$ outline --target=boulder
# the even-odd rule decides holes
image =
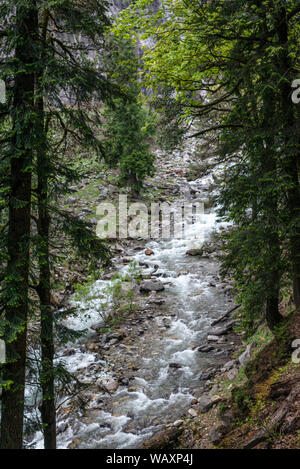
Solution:
[[[209,434],[209,438],[212,444],[215,445],[219,443],[222,439],[222,432],[217,428],[213,429],[212,429]]]
[[[209,329],[208,334],[214,336],[219,336],[227,334],[227,332],[233,327],[231,326],[227,326],[223,327],[218,327]]]
[[[159,292],[157,291],[162,291],[165,289],[163,283],[159,280],[146,280],[142,282],[140,286],[140,291],[143,292],[149,292],[154,291]]]
[[[201,248],[199,249],[191,249],[186,252],[186,255],[191,256],[202,256],[203,254],[203,249]]]
[[[207,353],[215,349],[214,348],[212,345],[206,344],[207,345],[203,345],[198,348],[199,353],[200,352]]]
[[[254,341],[253,343],[249,344],[244,352],[240,355],[238,359],[241,365],[244,366],[251,360],[252,356],[252,350],[255,348],[256,344]]]
[[[108,376],[102,376],[97,380],[97,384],[101,390],[102,390],[109,393],[110,394],[112,394],[118,389],[119,385],[118,381],[113,378],[114,377]]]
[[[197,417],[197,415],[198,415],[196,410],[194,408],[190,408],[188,411],[188,414],[192,417]]]
[[[182,434],[183,430],[182,426],[178,427],[173,426],[155,434],[150,438],[142,443],[138,449],[151,449],[155,450],[164,449],[176,449],[178,446],[178,437]]]
[[[216,396],[211,397],[208,395],[203,394],[198,400],[199,409],[202,413],[206,413],[213,405],[221,401],[221,400],[220,396],[214,395]]]
[[[219,341],[219,337],[214,335],[208,335],[207,338],[208,341],[211,342],[215,342]]]
[[[233,368],[229,370],[227,374],[227,379],[231,381],[233,381],[238,375],[238,370],[237,368]]]

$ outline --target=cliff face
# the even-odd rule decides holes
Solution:
[[[131,0],[109,0],[109,1],[112,6],[112,12],[115,16],[116,15],[121,11],[129,6],[131,2]],[[153,0],[149,6],[149,10],[154,12],[158,11],[158,10],[160,6],[160,0]]]

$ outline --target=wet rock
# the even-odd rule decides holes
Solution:
[[[214,348],[212,345],[206,344],[208,345],[203,345],[198,348],[199,353],[200,352],[207,353],[215,349]]]
[[[208,368],[208,369],[201,373],[200,378],[203,381],[208,380],[214,376],[217,370],[214,368]]]
[[[219,336],[227,334],[228,330],[229,332],[229,327],[227,326],[223,327],[220,327],[209,329],[208,334],[214,336]]]
[[[173,425],[175,427],[179,427],[185,422],[182,420],[178,420],[174,422]]]
[[[154,255],[154,251],[150,249],[146,249],[145,251],[145,255],[149,256]]]
[[[188,414],[193,417],[197,417],[197,415],[198,415],[196,410],[192,408],[191,408],[188,410]]]
[[[219,336],[212,335],[208,335],[207,338],[208,341],[211,342],[215,342],[219,341]]]
[[[57,427],[57,433],[62,433],[67,430],[68,424],[65,422],[60,423]]]
[[[178,363],[177,363],[173,362],[175,363],[170,363],[169,366],[170,368],[174,368],[177,369],[182,368],[182,365]]]
[[[115,392],[118,388],[119,387],[119,383],[117,380],[110,376],[102,376],[104,377],[100,377],[97,381],[97,384],[100,389],[111,394]]]
[[[178,447],[178,439],[180,435],[184,432],[182,427],[175,427],[173,426],[157,433],[147,440],[140,445],[138,449],[151,449],[155,450],[164,449],[174,449]]]
[[[99,322],[91,326],[91,330],[92,329],[96,331],[100,330],[103,326],[103,325],[104,324],[102,320],[101,322]]]
[[[191,249],[186,252],[186,255],[191,256],[202,256],[203,254],[203,249],[199,248],[201,249]]]
[[[140,290],[141,292],[162,291],[165,289],[163,284],[160,280],[156,280],[156,279],[154,280],[146,280],[142,282],[140,286]]]
[[[180,270],[178,273],[179,277],[181,275],[187,275],[190,273],[186,270]]]
[[[73,439],[71,443],[68,445],[68,449],[73,449],[77,448],[80,443],[81,440],[78,438],[74,438],[76,439]]]

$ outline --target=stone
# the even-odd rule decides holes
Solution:
[[[97,384],[101,390],[105,390],[104,391],[109,393],[110,394],[114,393],[118,388],[120,383],[110,376],[102,376],[104,377],[100,377],[97,381]]]
[[[192,416],[193,417],[197,417],[198,414],[197,413],[195,409],[191,408],[188,410],[188,414]]]
[[[58,425],[57,429],[57,433],[62,433],[67,429],[68,425],[66,422],[62,422]]]
[[[182,365],[178,363],[170,363],[169,366],[171,368],[175,368],[177,369],[182,367]]]
[[[212,345],[207,345],[209,344],[201,346],[198,349],[199,352],[207,353],[215,349],[214,348]]]
[[[149,256],[154,255],[154,251],[150,249],[146,249],[145,254],[145,255]]]
[[[179,427],[185,422],[182,420],[178,420],[174,422],[173,425],[175,427]]]
[[[202,256],[203,254],[203,249],[199,248],[201,249],[191,249],[186,252],[186,255],[191,256]]]
[[[214,428],[216,429],[212,429],[209,434],[209,438],[212,444],[216,445],[217,444],[221,441],[222,437],[222,433],[220,432],[218,428]]]
[[[162,291],[165,289],[163,284],[160,280],[156,279],[154,280],[146,280],[142,282],[140,286],[140,290],[141,292]]]
[[[209,329],[208,334],[214,336],[220,336],[225,334],[229,331],[229,327],[225,327],[220,327]]]
[[[226,429],[226,433],[227,432],[231,430],[235,419],[233,413],[230,411],[226,411],[226,412],[222,414],[220,418],[224,427]]]
[[[219,341],[219,337],[214,335],[208,335],[207,338],[208,341],[211,342],[215,342]]]
[[[222,369],[222,371],[228,371],[233,368],[236,364],[236,360],[231,360],[226,363],[224,365]]]
[[[227,372],[227,378],[229,381],[233,381],[238,375],[238,370],[237,368],[233,368]]]
[[[203,381],[208,380],[214,376],[216,372],[216,369],[214,368],[208,368],[203,372],[201,373],[200,378]]]
[[[211,400],[210,396],[206,395],[202,395],[198,400],[198,402],[199,408],[202,413],[206,413],[211,408],[213,404]]]
[[[206,413],[214,405],[222,400],[220,396],[216,395],[215,395],[211,397],[207,394],[203,394],[198,400],[198,402],[199,408],[202,413]]]
[[[173,426],[155,434],[147,440],[142,443],[137,449],[150,449],[154,450],[175,448],[178,447],[178,437],[182,434],[183,430],[182,426],[178,427]]]
[[[256,344],[254,341],[253,343],[249,344],[244,352],[240,355],[238,359],[241,365],[244,366],[251,360],[252,356],[252,351]]]

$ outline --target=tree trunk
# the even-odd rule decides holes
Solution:
[[[285,122],[284,133],[285,152],[284,156],[284,169],[289,179],[289,187],[287,191],[290,231],[290,251],[292,268],[294,301],[296,308],[300,308],[300,205],[299,180],[300,161],[299,142],[299,137],[294,131],[296,124],[294,105],[291,98],[291,85],[293,77],[293,70],[289,59],[288,38],[288,26],[286,9],[282,7],[279,12],[277,27],[279,41],[281,48],[278,57],[279,66],[281,78],[280,85],[282,121]]]
[[[28,307],[29,248],[30,234],[31,188],[31,174],[34,120],[34,82],[33,65],[35,61],[35,51],[34,44],[37,32],[37,17],[34,2],[28,4],[23,4],[16,9],[16,43],[15,56],[20,72],[16,74],[15,81],[13,111],[13,131],[11,165],[11,186],[9,202],[8,260],[4,294],[5,314],[7,325],[5,333],[7,362],[3,371],[3,379],[12,383],[9,389],[5,389],[2,396],[1,440],[1,449],[22,449],[23,440],[24,389],[25,385],[26,339]],[[14,331],[14,341],[9,337]]]
[[[37,160],[38,184],[37,190],[38,198],[38,241],[39,273],[40,279],[38,288],[38,292],[40,301],[41,323],[41,349],[42,353],[41,376],[41,383],[43,399],[42,401],[41,412],[44,436],[44,445],[45,449],[56,449],[56,422],[55,393],[54,372],[53,368],[54,352],[53,311],[50,303],[51,295],[51,279],[49,255],[49,239],[50,219],[48,207],[48,189],[49,165],[49,156],[47,150],[47,131],[45,127],[45,120],[43,90],[43,71],[41,71],[37,77],[37,96],[36,104],[39,126],[40,144],[38,150]],[[47,27],[49,15],[45,10],[42,20],[42,45],[46,44]],[[41,63],[45,63],[43,50],[42,49],[41,59]]]

